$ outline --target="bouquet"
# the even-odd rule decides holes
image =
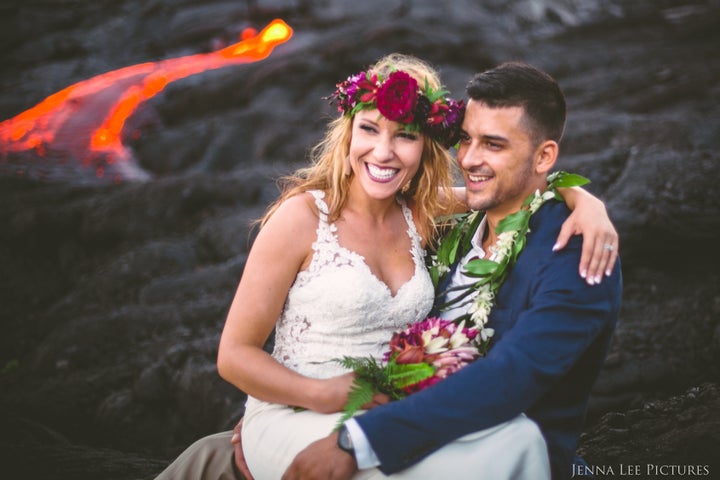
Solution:
[[[364,405],[370,402],[376,393],[383,393],[396,400],[433,385],[482,356],[487,346],[487,341],[477,342],[479,336],[477,328],[467,328],[464,321],[457,324],[451,320],[430,317],[413,324],[392,336],[389,348],[381,362],[371,357],[344,357],[336,361],[345,367],[354,371],[356,375],[343,415],[338,422],[337,429]]]

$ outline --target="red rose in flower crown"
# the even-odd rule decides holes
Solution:
[[[390,74],[377,91],[377,109],[383,116],[389,120],[407,124],[412,123],[414,119],[413,114],[418,98],[418,85],[416,80],[406,73],[401,71],[397,71]]]
[[[331,102],[337,103],[338,110],[351,118],[361,109],[376,109],[389,120],[404,124],[411,131],[420,131],[448,148],[457,143],[464,112],[464,104],[462,100],[456,101],[445,96],[446,92],[441,89],[435,90],[426,84],[421,88],[415,79],[406,72],[398,70],[391,73],[385,79],[370,71],[350,76],[344,81],[336,85],[336,91],[329,97]]]

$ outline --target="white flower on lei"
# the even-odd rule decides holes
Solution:
[[[515,239],[518,234],[517,229],[500,233],[496,242],[490,249],[491,255],[489,260],[500,263],[509,255],[514,244]]]
[[[541,194],[539,190],[536,190],[534,196],[534,197],[529,206],[529,211],[534,214],[544,203],[546,201],[555,197],[555,195],[553,191],[548,190]]]
[[[471,322],[472,320],[478,329],[483,329],[485,324],[488,322],[488,317],[493,305],[494,295],[487,283],[478,288],[468,311],[471,316]]]
[[[432,262],[432,266],[437,268],[438,276],[442,276],[450,272],[450,267],[447,265],[443,263],[438,262],[437,255],[432,255],[431,258]]]

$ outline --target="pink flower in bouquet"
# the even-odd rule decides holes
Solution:
[[[431,317],[420,322],[410,325],[404,330],[395,334],[390,341],[390,351],[386,353],[385,360],[394,359],[396,364],[426,363],[434,367],[435,372],[432,376],[412,385],[402,388],[408,393],[416,392],[436,383],[442,379],[464,367],[479,357],[480,353],[477,348],[472,342],[477,335],[477,328],[464,328],[464,321],[457,325],[452,321]]]

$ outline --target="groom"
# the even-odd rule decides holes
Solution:
[[[349,421],[342,430],[310,445],[295,458],[283,479],[347,479],[360,468],[377,467],[387,475],[405,469],[441,447],[469,433],[494,426],[523,413],[538,424],[548,445],[553,480],[570,478],[578,440],[582,429],[590,391],[602,365],[619,313],[621,293],[621,275],[618,267],[602,284],[590,286],[576,273],[581,253],[581,239],[575,236],[563,251],[553,252],[553,243],[569,211],[563,203],[550,200],[531,217],[527,243],[496,298],[488,326],[495,329],[494,344],[487,355],[432,387],[401,400],[377,407]],[[545,188],[547,175],[555,163],[565,120],[565,99],[556,82],[548,75],[526,64],[508,63],[475,76],[466,88],[469,96],[457,158],[467,187],[467,204],[473,209],[487,212],[473,239],[473,247],[451,275],[451,285],[470,283],[462,271],[462,265],[474,256],[489,257],[489,249],[497,239],[495,228],[501,219],[519,210],[526,196]]]

